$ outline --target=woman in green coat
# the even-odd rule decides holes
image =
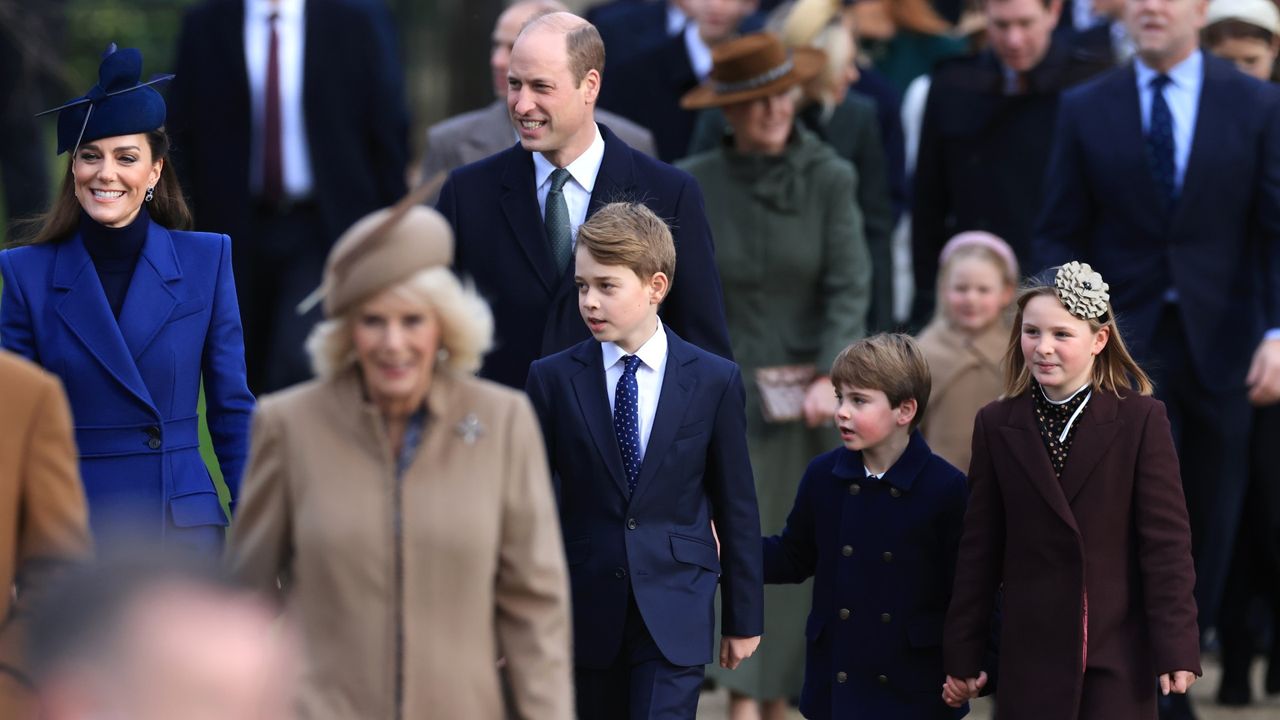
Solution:
[[[701,185],[716,246],[732,348],[747,380],[748,445],[755,477],[763,531],[768,535],[782,528],[808,460],[837,442],[828,425],[835,408],[834,391],[825,374],[838,351],[863,335],[870,292],[871,264],[855,199],[856,171],[829,146],[794,121],[799,85],[816,75],[825,61],[821,51],[801,47],[788,52],[776,36],[762,32],[721,44],[713,50],[714,65],[709,81],[683,98],[686,109],[721,107],[732,132],[722,147],[689,158],[681,164]],[[756,655],[731,673],[712,668],[713,676],[732,691],[731,716],[758,700],[764,718],[784,717],[788,699],[799,695],[804,670],[804,627],[810,593],[807,585],[766,587],[765,639]]]

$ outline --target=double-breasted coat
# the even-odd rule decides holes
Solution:
[[[851,165],[812,133],[797,125],[783,154],[776,156],[745,154],[727,146],[691,157],[681,164],[701,185],[716,246],[716,262],[722,283],[731,346],[746,380],[747,437],[762,527],[781,528],[794,499],[799,469],[830,446],[833,435],[829,428],[809,429],[803,422],[765,423],[754,377],[756,368],[814,362],[819,374],[826,374],[839,350],[863,336],[870,294],[871,263],[856,202],[856,174]],[[768,587],[765,591],[765,636],[771,638],[734,672],[713,667],[708,671],[729,688],[763,698],[793,697],[801,688],[804,652],[803,618],[810,600],[807,587]]]
[[[781,534],[763,539],[765,578],[768,583],[794,583],[814,577],[813,598],[805,629],[807,652],[801,711],[810,720],[944,719],[963,716],[968,710],[951,709],[942,702],[942,630],[968,491],[964,474],[933,453],[917,431],[900,459],[879,479],[867,477],[861,453],[841,447],[814,458],[804,476],[793,509]]]
[[[113,313],[79,233],[63,241],[18,247],[0,253],[4,285],[0,313],[0,344],[57,374],[65,387],[74,418],[82,481],[89,506],[91,527],[98,544],[119,532],[135,542],[171,542],[219,553],[227,520],[214,483],[200,453],[197,406],[203,382],[207,424],[233,507],[248,446],[249,417],[255,402],[246,385],[241,323],[232,272],[230,242],[226,235],[173,231],[151,222],[118,319]]]
[[[264,398],[253,421],[253,446],[241,505],[228,542],[227,558],[233,573],[269,593],[281,582],[287,611],[301,629],[307,660],[298,702],[301,720],[452,718],[499,720],[505,718],[497,659],[504,655],[514,705],[511,717],[562,720],[573,717],[568,575],[542,438],[532,408],[521,394],[489,382],[437,370],[427,398],[427,420],[415,455],[400,478],[380,413],[363,398],[361,382],[354,368],[327,380],[313,381]]]
[[[946,673],[958,677],[978,677],[987,645],[989,622],[997,589],[1004,584],[997,700],[1003,717],[1049,720],[1137,720],[1156,717],[1156,677],[1177,670],[1201,672],[1190,533],[1175,450],[1163,403],[1125,390],[1118,396],[1096,388],[1079,419],[1060,480],[1055,474],[1040,434],[1030,393],[990,404],[978,414],[974,429],[970,503],[964,521],[954,589],[945,627],[944,648]]]
[[[929,366],[932,381],[929,400],[919,428],[933,451],[961,470],[967,470],[970,463],[973,422],[978,411],[1001,395],[1003,388],[1002,360],[1009,340],[1010,328],[1006,322],[998,322],[976,336],[967,335],[953,328],[943,318],[937,318],[920,333],[918,342]]]
[[[0,595],[0,717],[12,720],[33,717],[34,701],[23,681],[28,680],[23,656],[27,613],[38,604],[49,575],[60,563],[80,559],[89,552],[87,510],[77,471],[71,421],[67,400],[56,378],[12,354],[0,350],[0,397],[4,400],[0,418],[0,586],[5,589]]]

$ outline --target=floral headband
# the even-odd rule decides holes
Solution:
[[[1055,275],[1053,285],[1060,301],[1071,314],[1082,320],[1095,320],[1107,314],[1109,306],[1109,286],[1098,272],[1094,271],[1089,264],[1073,261],[1059,267]]]

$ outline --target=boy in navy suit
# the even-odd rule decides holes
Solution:
[[[814,577],[812,608],[806,626],[808,645],[800,711],[811,720],[860,717],[902,720],[960,718],[968,708],[950,709],[943,701],[942,627],[951,591],[967,491],[965,475],[931,451],[916,428],[925,410],[932,386],[927,363],[916,342],[904,334],[880,334],[850,345],[835,360],[830,374],[839,402],[834,418],[844,445],[814,459],[807,468],[782,535],[763,538],[765,582],[795,584]]]
[[[641,203],[613,203],[597,211],[578,231],[574,271],[580,312],[594,338],[532,364],[526,387],[541,422],[553,474],[572,585],[578,713],[583,719],[693,718],[706,663],[713,660],[715,590],[721,586],[722,630],[719,663],[732,669],[756,650],[763,625],[763,596],[758,513],[745,436],[745,393],[737,365],[689,344],[660,323],[657,312],[673,281],[676,252],[667,224]]]

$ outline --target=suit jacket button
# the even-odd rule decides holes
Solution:
[[[614,574],[616,578],[621,579],[625,578],[628,572],[623,568],[619,567],[615,569]]]
[[[887,685],[889,680],[886,675],[877,675],[877,681],[882,685]]]
[[[882,558],[885,563],[890,563],[893,559],[893,553],[887,551],[882,554]]]
[[[883,624],[889,624],[891,621],[891,615],[888,613],[881,613],[880,619]]]
[[[889,492],[892,497],[897,498],[902,495],[901,491],[895,487],[891,487]]]
[[[859,483],[852,483],[849,488],[849,493],[852,495],[859,495],[861,488]]]
[[[853,553],[853,549],[850,545],[846,545],[842,547],[841,552],[844,557],[850,557]]]
[[[144,431],[148,438],[146,445],[153,450],[161,448],[161,432],[159,426],[149,426]]]
[[[840,620],[847,620],[850,616],[851,613],[849,609],[845,608],[841,608],[838,613]]]
[[[152,438],[147,441],[148,448],[155,450],[160,448],[162,443],[158,438]]]
[[[836,681],[839,683],[844,683],[847,681],[848,677],[846,672],[840,671],[842,672],[837,672],[836,677]]]
[[[629,518],[627,521],[626,526],[628,530],[634,530],[638,527],[637,521],[633,518]]]

